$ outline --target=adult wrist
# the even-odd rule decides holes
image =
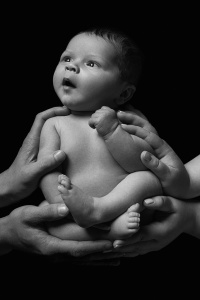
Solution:
[[[0,255],[4,255],[12,251],[12,247],[9,244],[9,238],[8,240],[9,234],[8,235],[9,227],[9,216],[7,216],[0,219]]]
[[[4,207],[16,202],[16,193],[13,189],[14,184],[13,179],[13,171],[9,169],[7,169],[7,170],[0,174],[0,207]]]
[[[5,171],[4,172],[0,174],[0,207],[6,206],[8,205],[7,202],[9,202],[10,194],[9,181],[10,183],[9,176],[9,171],[7,170]]]

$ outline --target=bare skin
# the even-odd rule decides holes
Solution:
[[[58,189],[61,193],[62,199],[63,197],[64,202],[71,203],[72,213],[77,223],[81,223],[81,219],[84,225],[85,217],[87,214],[91,220],[93,215],[95,211],[100,211],[100,209],[96,210],[94,209],[95,201],[93,200],[99,200],[96,198],[94,198],[88,195],[76,186],[72,185],[70,179],[64,175],[60,175],[58,180],[59,184]],[[133,233],[137,232],[139,228],[140,218],[140,214],[138,213],[139,209],[139,203],[133,205],[123,214],[114,220],[110,228],[110,235],[113,236],[121,235],[123,238],[131,236]],[[83,212],[80,215],[80,209]],[[96,201],[100,204],[102,202]],[[85,211],[83,213],[84,207]],[[96,221],[94,217],[94,222]]]
[[[97,224],[115,219],[114,226],[122,227],[121,232],[124,230],[125,237],[127,234],[126,230],[128,222],[130,224],[129,215],[126,210],[133,204],[135,199],[142,200],[147,194],[144,182],[146,177],[148,183],[148,177],[150,173],[139,172],[135,173],[134,171],[137,170],[137,160],[133,160],[131,156],[133,156],[134,150],[137,151],[137,145],[140,143],[135,144],[130,134],[128,134],[121,128],[115,111],[107,107],[102,107],[93,114],[89,120],[89,125],[97,131],[104,141],[111,154],[123,169],[125,175],[125,171],[133,170],[133,173],[129,174],[108,193],[102,197],[94,197],[89,194],[77,186],[73,185],[68,177],[64,175],[59,175],[58,180],[59,184],[58,189],[61,194],[63,200],[66,204],[77,223],[81,226],[86,228]],[[138,224],[132,224],[133,229],[138,228]],[[119,217],[119,215],[125,213],[125,215]],[[124,220],[124,227],[122,224]],[[126,144],[125,148],[122,147]]]
[[[162,192],[160,186],[158,179],[150,172],[144,170],[129,174],[118,164],[107,149],[109,141],[108,136],[105,144],[104,140],[97,134],[97,130],[92,129],[88,124],[91,116],[71,115],[66,118],[61,118],[55,123],[56,131],[64,135],[62,147],[69,159],[65,172],[73,184],[73,189],[68,190],[68,183],[61,191],[57,189],[58,182],[56,185],[57,192],[55,196],[55,191],[48,188],[49,198],[52,197],[52,201],[63,202],[67,205],[75,221],[82,227],[87,228],[99,224],[113,220],[110,224],[109,239],[114,239],[123,238],[122,231],[125,238],[138,229],[138,221],[135,225],[131,224],[133,228],[129,229],[126,225],[130,223],[127,211],[132,205],[138,202],[140,203],[146,198]],[[137,164],[134,167],[135,156],[133,156],[134,150],[129,152],[132,159],[125,155],[133,165],[135,172],[139,168]],[[78,239],[81,233],[83,234],[82,238],[86,239],[84,230],[77,230],[76,226],[74,239]],[[108,232],[92,231],[98,233],[95,239],[103,238],[107,238]],[[76,139],[78,139],[81,147],[75,148],[72,152],[72,145],[76,145]],[[59,226],[54,230],[49,232],[53,234],[59,235],[59,228],[63,232]],[[121,230],[118,235],[115,229],[121,226]],[[104,153],[104,161],[102,166],[101,153]],[[144,147],[143,143],[135,153],[140,153],[140,148]],[[119,133],[120,127],[117,132],[115,131],[115,139]],[[139,145],[139,143],[133,143],[134,147]],[[51,187],[56,184],[51,182]],[[77,127],[78,122],[82,125]],[[48,142],[52,142],[49,137]],[[59,171],[56,176],[58,179]],[[69,239],[68,235],[64,238]],[[77,162],[81,167],[79,169]],[[77,202],[73,199],[79,199]],[[84,204],[85,210],[82,209]],[[123,226],[121,222],[125,222]],[[123,144],[129,144],[125,142]]]
[[[61,102],[69,108],[71,112],[69,116],[55,118],[46,123],[41,136],[39,157],[43,157],[53,150],[62,149],[67,155],[67,159],[62,169],[57,169],[54,173],[50,173],[42,179],[41,186],[45,197],[49,203],[65,203],[69,209],[71,214],[79,227],[89,228],[110,221],[111,225],[109,234],[112,230],[112,225],[116,227],[116,219],[119,218],[119,227],[124,220],[124,238],[130,233],[126,225],[130,223],[127,211],[133,204],[140,203],[146,198],[162,193],[161,187],[157,178],[143,166],[140,160],[140,155],[143,150],[153,152],[152,148],[142,139],[131,135],[122,129],[116,115],[116,110],[131,98],[135,90],[135,86],[128,81],[122,79],[118,64],[118,52],[113,44],[102,38],[95,35],[89,35],[82,33],[76,36],[70,41],[59,62],[54,74],[54,88]],[[67,175],[73,185],[69,192],[69,182],[66,178],[63,185],[61,183],[61,193],[58,189],[58,177],[61,174]],[[136,231],[138,227],[137,221],[133,227]],[[110,236],[111,239],[117,239],[116,235]],[[96,234],[96,240],[101,235]]]

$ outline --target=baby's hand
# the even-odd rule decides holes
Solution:
[[[112,109],[108,107],[104,106],[102,108],[98,110],[93,114],[92,115],[89,121],[89,125],[93,128],[95,129],[95,127],[97,131],[102,137],[106,138],[112,134],[115,130],[118,127],[119,123],[116,112]]]

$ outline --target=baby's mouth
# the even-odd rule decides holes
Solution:
[[[75,85],[71,82],[72,81],[67,78],[63,78],[62,84],[64,87],[68,87],[75,88]]]

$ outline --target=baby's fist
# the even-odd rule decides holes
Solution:
[[[98,110],[93,114],[92,115],[89,121],[89,125],[93,128],[95,129],[95,127],[97,131],[102,137],[106,137],[108,135],[112,134],[119,124],[119,123],[116,112],[112,109],[106,106],[103,106],[102,108]]]

